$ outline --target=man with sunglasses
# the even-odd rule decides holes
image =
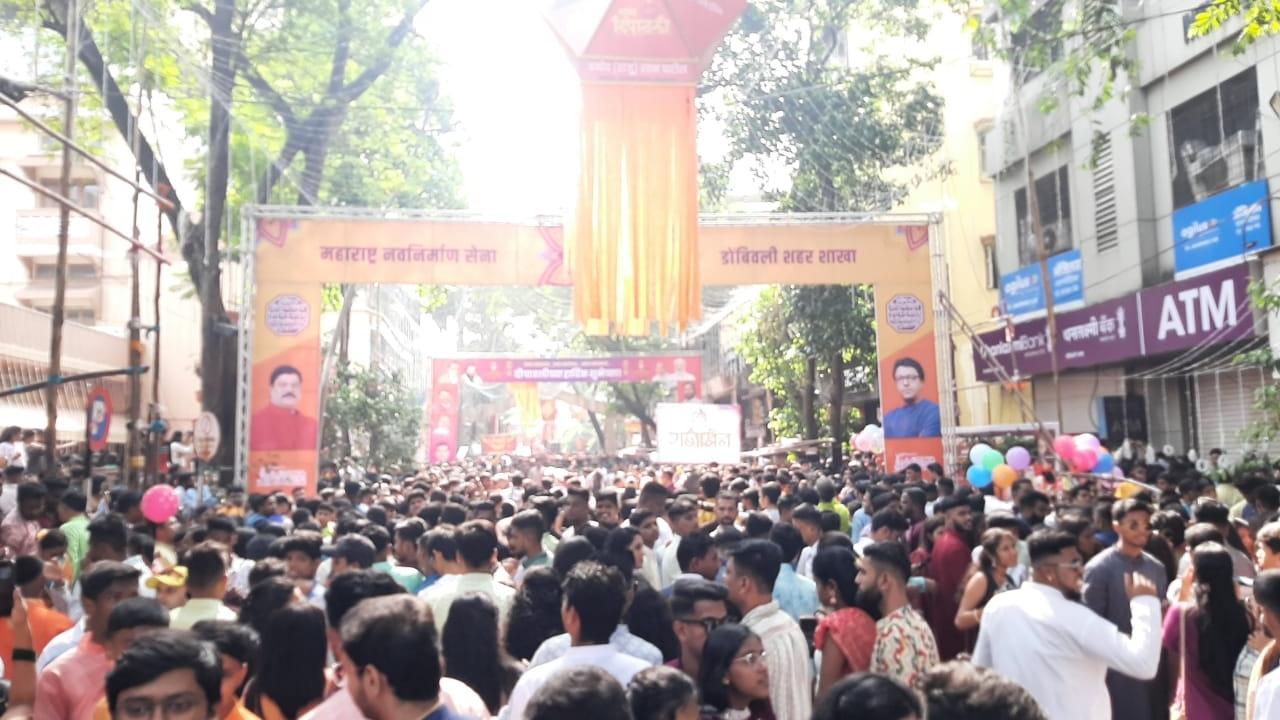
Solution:
[[[680,644],[680,655],[666,664],[682,671],[698,682],[700,670],[700,661],[706,640],[710,633],[728,620],[727,591],[725,587],[700,578],[677,581],[673,587],[670,603],[673,619],[673,630]]]
[[[973,660],[976,665],[990,668],[1025,687],[1039,703],[1049,720],[1113,717],[1106,682],[1108,668],[1141,680],[1153,679],[1159,666],[1161,646],[1161,609],[1155,584],[1138,572],[1124,577],[1124,588],[1129,601],[1132,630],[1128,635],[1078,601],[1083,585],[1083,561],[1074,535],[1059,529],[1033,532],[1028,541],[1033,577],[1016,590],[998,594],[985,608]]]
[[[1144,501],[1134,497],[1113,502],[1111,512],[1112,526],[1118,542],[1094,556],[1085,566],[1083,597],[1085,604],[1100,616],[1112,622],[1121,633],[1131,633],[1130,599],[1126,590],[1126,578],[1135,574],[1141,575],[1155,585],[1159,598],[1165,598],[1168,582],[1165,566],[1144,550],[1151,536],[1150,520],[1154,510]],[[1116,670],[1107,674],[1107,684],[1111,700],[1112,716],[1118,718],[1150,718],[1156,706],[1168,703],[1164,689],[1156,684],[1136,679]]]

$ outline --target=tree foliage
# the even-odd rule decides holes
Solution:
[[[868,392],[877,386],[874,308],[870,288],[839,286],[774,286],[763,290],[746,319],[736,351],[751,369],[750,380],[770,391],[781,403],[776,403],[770,417],[770,429],[779,436],[801,436],[812,440],[824,435],[835,439],[838,453],[852,414],[843,407],[845,391]],[[824,393],[829,408],[824,417],[816,410]]]
[[[1241,439],[1253,450],[1264,452],[1268,451],[1271,443],[1280,439],[1280,384],[1266,381],[1255,393],[1252,406],[1256,414],[1254,419],[1241,435]],[[1248,367],[1254,367],[1273,377],[1280,371],[1280,360],[1275,357],[1269,346],[1265,345],[1255,350],[1238,354],[1233,359],[1235,364]],[[1261,282],[1253,282],[1249,289],[1252,306],[1259,313],[1268,314],[1280,312],[1280,286],[1268,286]]]
[[[729,142],[728,164],[746,163],[755,173],[766,196],[778,201],[780,210],[803,212],[890,209],[901,196],[905,186],[889,178],[886,169],[911,166],[938,147],[942,100],[920,76],[931,61],[868,53],[866,62],[849,62],[845,32],[855,27],[886,38],[920,38],[926,29],[914,0],[753,0],[717,54],[703,86],[703,112],[724,126]],[[777,178],[779,165],[786,168],[786,178]]]
[[[78,60],[87,111],[98,104],[135,156],[144,178],[173,205],[165,212],[203,309],[202,394],[230,437],[233,426],[236,337],[215,330],[228,320],[220,280],[225,259],[239,256],[239,209],[245,202],[460,208],[458,166],[441,138],[451,124],[448,105],[441,101],[429,49],[412,28],[427,0],[370,0],[354,8],[349,0],[205,0],[201,2],[101,0],[77,3],[83,11]],[[7,39],[29,38],[31,28],[38,28],[38,46],[55,59],[67,39],[69,0],[0,0],[0,30]],[[56,86],[61,67],[57,61],[37,64],[37,83]],[[177,146],[195,152],[184,163],[162,151],[162,140],[171,151]]]
[[[354,364],[339,368],[330,388],[323,423],[322,435],[326,454],[331,460],[349,456],[357,456],[379,466],[398,465],[405,468],[412,465],[418,442],[420,408],[412,391],[398,374],[378,367],[366,368]]]
[[[730,142],[729,163],[749,162],[766,196],[776,199],[780,210],[796,212],[839,212],[890,209],[903,198],[909,186],[892,171],[917,165],[940,146],[942,99],[925,78],[933,60],[873,51],[854,58],[859,48],[849,49],[849,29],[857,28],[881,41],[920,41],[928,30],[927,12],[912,0],[754,0],[718,54],[709,75],[707,108],[724,126]],[[875,369],[874,305],[864,289],[835,286],[788,286],[768,289],[759,300],[739,350],[752,368],[752,379],[788,401],[775,408],[770,423],[774,432],[814,438],[825,432],[836,438],[835,466],[843,462],[840,449],[847,417],[843,402],[847,387],[874,387]],[[824,387],[828,406],[825,422],[819,418],[818,404]],[[786,168],[785,183],[774,177],[779,166]]]

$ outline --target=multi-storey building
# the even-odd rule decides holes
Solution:
[[[1196,10],[1170,0],[1121,4],[1125,24],[1136,31],[1137,75],[1117,83],[1124,90],[1098,110],[1091,107],[1093,94],[1079,97],[1056,90],[1054,73],[1024,70],[1015,79],[986,145],[986,161],[996,183],[996,260],[1001,271],[1001,305],[1015,325],[985,336],[1008,369],[1031,382],[1038,417],[1061,420],[1066,432],[1097,432],[1113,446],[1127,437],[1177,449],[1223,447],[1230,454],[1245,447],[1240,432],[1254,419],[1253,392],[1268,380],[1264,372],[1231,362],[1238,353],[1265,344],[1266,327],[1255,323],[1247,291],[1249,278],[1261,274],[1251,256],[1275,243],[1270,218],[1278,207],[1268,188],[1278,166],[1269,148],[1280,148],[1280,43],[1266,38],[1239,56],[1230,51],[1239,23],[1209,38],[1190,39],[1187,31]],[[1043,239],[1057,331],[1054,355],[1049,354],[1039,238]],[[1044,2],[1031,24],[1042,28],[1060,27],[1063,3]],[[1046,94],[1055,99],[1053,112],[1041,112]],[[1051,384],[1054,356],[1061,378],[1056,388]],[[1041,232],[1037,235],[1032,206],[1038,206]],[[995,378],[980,365],[979,378]],[[1051,48],[1054,57],[1070,48]]]
[[[50,321],[58,246],[59,212],[58,203],[7,178],[0,180],[0,388],[42,381],[48,376]],[[62,364],[63,375],[128,366],[128,326],[131,315],[131,272],[128,243],[85,218],[72,214],[69,234]],[[198,370],[200,347],[200,312],[175,243],[167,242],[166,254],[172,262],[160,274],[161,310],[157,321],[153,303],[157,280],[154,261],[144,255],[140,265],[141,325],[160,330],[161,368],[159,398],[151,396],[152,375],[143,376],[142,419],[153,402],[158,402],[173,429],[189,429],[200,412]],[[61,146],[22,122],[14,112],[0,109],[0,165],[55,193],[60,189]],[[90,163],[78,158],[73,165],[70,199],[125,233],[133,226],[133,190]],[[37,428],[45,427],[44,395],[29,393],[0,399],[0,424]],[[85,397],[92,384],[79,383],[62,386],[58,427],[63,441],[73,440],[83,432]],[[112,394],[115,415],[110,435],[114,441],[124,441],[127,380],[117,377],[103,381]],[[138,222],[143,242],[155,245],[157,208],[144,197],[139,203]],[[126,146],[109,140],[101,154],[124,174],[133,172]],[[144,332],[144,363],[151,365],[155,332]]]

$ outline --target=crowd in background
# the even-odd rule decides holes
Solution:
[[[832,472],[811,458],[787,465],[678,468],[602,459],[474,461],[404,472],[326,463],[314,497],[301,490],[263,494],[207,486],[177,465],[171,480],[182,502],[171,518],[147,518],[141,492],[119,486],[96,465],[42,463],[7,431],[0,437],[0,539],[14,593],[0,598],[0,661],[10,688],[6,716],[77,720],[95,718],[413,718],[826,719],[1245,718],[1280,718],[1280,536],[1280,489],[1267,468],[1250,473],[1205,472],[1178,458],[1126,459],[1125,470],[1140,486],[1055,476],[1041,463],[1002,493],[951,481],[937,465],[888,473],[869,464]]]

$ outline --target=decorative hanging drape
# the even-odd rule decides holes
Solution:
[[[698,268],[698,193],[694,89],[691,85],[585,84],[583,90],[580,171],[576,208],[566,227],[568,257],[574,285],[575,317],[592,334],[648,335],[654,322],[663,335],[671,325],[681,329],[698,316],[701,302]]]
[[[716,45],[745,8],[745,0],[543,0],[543,13],[572,57],[583,80],[578,189],[575,208],[565,220],[566,253],[574,286],[575,317],[589,334],[648,335],[655,326],[661,334],[686,327],[700,316],[701,298],[698,265],[698,198],[695,86]]]

